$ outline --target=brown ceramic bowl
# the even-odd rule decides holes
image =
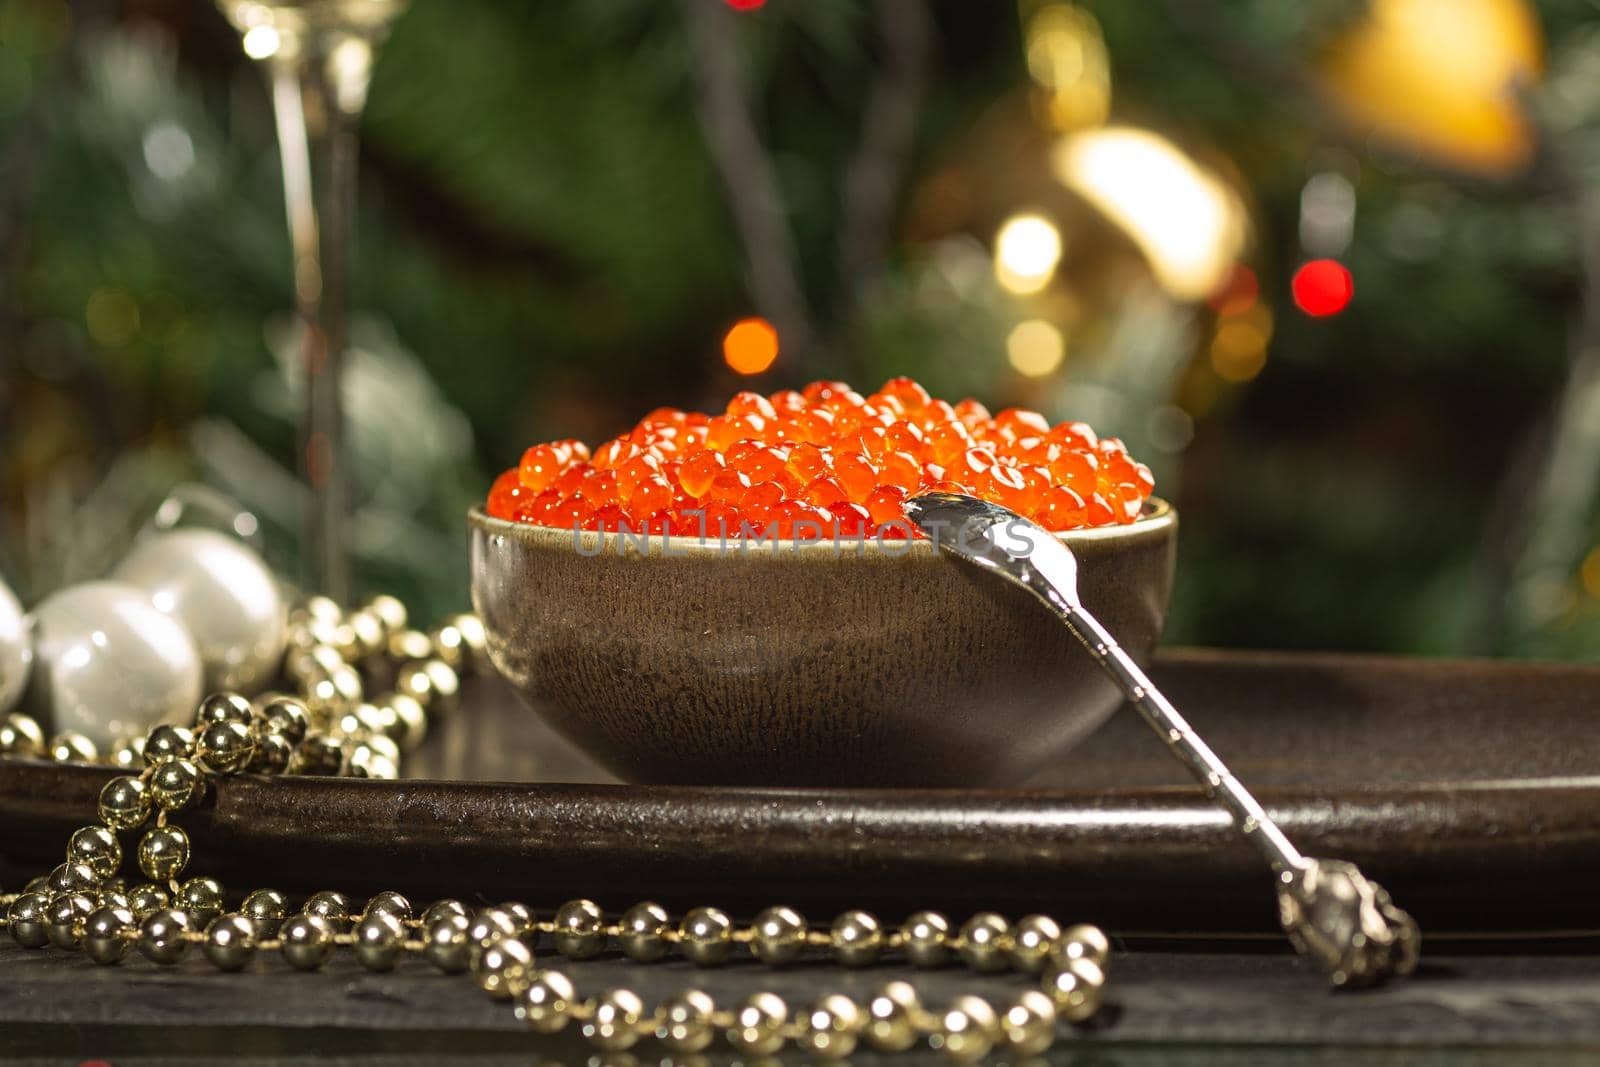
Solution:
[[[1101,724],[1120,702],[1112,686],[1059,621],[1022,589],[943,555],[928,542],[867,543],[859,553],[823,543],[778,542],[750,547],[651,537],[640,552],[636,541],[502,521],[472,510],[472,600],[487,629],[490,658],[540,716],[623,779],[643,783],[865,786],[1008,786],[1025,780]],[[1158,501],[1133,525],[1062,534],[1079,558],[1082,600],[1137,658],[1148,658],[1161,631],[1171,585],[1177,520],[1171,507]]]

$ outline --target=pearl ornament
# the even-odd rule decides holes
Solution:
[[[36,607],[32,701],[49,716],[57,730],[82,734],[99,749],[111,751],[124,736],[143,732],[160,721],[186,722],[200,699],[202,674],[199,654],[189,633],[177,621],[157,610],[141,589],[119,582],[99,581],[69,587],[49,596]]]
[[[169,531],[142,538],[113,573],[116,579],[142,589],[156,609],[182,625],[194,639],[207,689],[256,691],[274,670],[285,644],[286,605],[275,578],[260,556],[246,545],[218,531],[195,528]]]
[[[16,596],[4,582],[0,582],[0,715],[10,712],[16,705],[27,686],[33,657],[32,642],[25,617]]]

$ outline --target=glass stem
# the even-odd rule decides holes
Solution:
[[[302,383],[302,415],[299,430],[300,462],[306,488],[303,510],[304,579],[314,589],[344,604],[350,600],[348,469],[344,443],[341,387],[345,360],[347,284],[357,156],[354,114],[347,113],[339,86],[330,86],[314,51],[272,63],[271,78],[294,266],[298,359]]]

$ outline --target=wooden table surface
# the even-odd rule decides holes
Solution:
[[[1576,951],[1538,955],[1432,955],[1413,979],[1383,990],[1333,994],[1298,961],[1280,952],[1120,950],[1113,956],[1106,1007],[1094,1026],[1067,1035],[1046,1058],[1051,1064],[1484,1063],[1594,1063],[1600,1053],[1600,959],[1579,944]],[[441,975],[419,960],[407,960],[392,974],[369,974],[345,954],[314,975],[294,972],[278,959],[262,959],[240,974],[219,975],[197,956],[166,968],[135,957],[108,968],[54,949],[30,951],[8,944],[0,948],[0,1055],[122,1063],[171,1058],[199,1061],[238,1055],[270,1060],[328,1057],[366,1063],[557,1063],[572,1067],[660,1063],[670,1058],[661,1045],[643,1041],[628,1057],[597,1057],[576,1034],[542,1037],[525,1030],[506,1004],[491,1001],[464,977]],[[891,965],[847,972],[819,963],[774,972],[749,962],[701,971],[682,961],[640,965],[616,956],[561,964],[582,991],[621,985],[651,1001],[693,983],[723,1002],[768,988],[798,1007],[825,989],[863,995],[890,978],[909,977],[929,1003],[968,991],[1003,1000],[1027,986],[1020,976],[976,977],[959,968],[911,974]],[[934,1061],[937,1055],[926,1051],[897,1058],[862,1052],[855,1063]],[[737,1063],[741,1058],[718,1045],[707,1055],[707,1064]]]

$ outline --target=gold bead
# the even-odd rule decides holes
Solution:
[[[794,910],[781,906],[767,909],[757,916],[752,926],[751,950],[755,956],[769,965],[776,966],[791,962],[799,957],[806,944],[807,930],[805,920]]]
[[[344,746],[345,764],[348,776],[354,778],[381,780],[391,780],[397,776],[399,770],[396,766],[365,743],[353,743],[347,741]]]
[[[380,752],[367,742],[350,747],[348,751],[347,765],[350,776],[375,780],[394,780],[398,778],[399,770],[396,762]]]
[[[207,877],[196,877],[188,880],[180,887],[176,902],[177,906],[190,913],[197,923],[206,923],[222,912],[224,903],[223,887],[215,879]]]
[[[145,767],[144,754],[144,737],[125,739],[114,748],[109,758],[110,765],[123,770],[137,770]]]
[[[594,1045],[603,1050],[614,1051],[628,1049],[641,1038],[645,1010],[641,999],[632,991],[624,989],[610,989],[603,992],[595,999],[588,1018],[583,1025],[584,1036]]]
[[[11,903],[7,911],[7,917],[12,936],[24,948],[40,948],[49,942],[46,926],[46,913],[48,898],[42,893],[35,891],[27,891],[16,897]]]
[[[437,657],[423,661],[423,668],[429,677],[432,688],[432,698],[426,705],[431,711],[447,714],[458,706],[461,683],[458,671]]]
[[[360,713],[361,708],[367,706],[363,704],[348,709],[342,713],[335,716],[328,727],[328,734],[345,744],[348,750],[350,742],[363,743],[370,734],[370,730]]]
[[[1036,1056],[1048,1050],[1055,1040],[1057,1016],[1054,1004],[1048,996],[1036,989],[1024,992],[1000,1017],[1000,1031],[1007,1045],[1019,1056]]]
[[[1097,926],[1090,924],[1077,924],[1068,928],[1061,936],[1053,953],[1054,958],[1059,962],[1080,958],[1089,960],[1104,970],[1108,960],[1111,946],[1105,933]]]
[[[949,957],[949,922],[942,914],[931,911],[923,911],[914,914],[906,919],[901,928],[904,950],[909,961],[917,967],[929,968],[943,965]]]
[[[862,1011],[851,998],[838,994],[830,994],[822,997],[810,1005],[801,1018],[805,1027],[801,1041],[805,1048],[825,1059],[836,1060],[849,1056],[855,1049],[863,1026]]]
[[[58,947],[70,949],[77,945],[82,927],[88,918],[96,909],[95,900],[85,892],[64,892],[49,899],[44,915],[47,935],[50,942]]]
[[[242,771],[248,764],[254,751],[254,741],[248,728],[239,722],[221,722],[207,726],[197,740],[196,751],[199,762],[213,773],[226,775]]]
[[[433,643],[427,635],[417,630],[404,629],[391,633],[388,640],[387,653],[393,660],[421,660],[437,655]]]
[[[722,963],[726,959],[730,949],[732,924],[727,915],[718,909],[710,907],[700,907],[687,913],[679,926],[679,947],[684,956],[699,966],[712,966]]]
[[[662,958],[667,950],[665,935],[670,926],[670,920],[666,911],[654,902],[641,902],[628,909],[620,919],[621,932],[619,939],[622,949],[629,958],[642,962],[650,962]]]
[[[846,966],[864,966],[873,963],[877,958],[883,943],[882,931],[877,919],[866,911],[852,910],[844,913],[837,917],[830,932],[831,945],[838,961]]]
[[[749,997],[735,1009],[733,1023],[726,1035],[727,1041],[737,1049],[757,1055],[767,1055],[780,1049],[784,1040],[782,1030],[788,1015],[787,1006],[781,998],[769,992],[760,992]]]
[[[320,642],[304,648],[291,650],[285,660],[284,669],[289,678],[303,684],[312,678],[324,676],[347,665],[344,653],[332,644]]]
[[[52,870],[47,878],[45,887],[52,894],[76,892],[93,892],[98,888],[101,878],[88,863],[69,859]]]
[[[104,880],[115,875],[122,862],[122,849],[115,835],[103,826],[94,825],[81,828],[73,833],[69,841],[67,855],[69,863],[83,863],[93,871],[97,880]]]
[[[369,971],[379,972],[392,970],[400,955],[405,932],[400,919],[396,915],[382,911],[368,911],[356,925],[354,931],[354,953],[359,963]]]
[[[939,1045],[947,1055],[961,1062],[975,1062],[988,1054],[1000,1034],[998,1018],[990,1005],[979,997],[964,995],[954,999],[941,1016],[939,1030],[936,1036]]]
[[[336,623],[313,622],[307,627],[314,643],[304,651],[315,654],[311,657],[291,654],[291,658],[287,660],[285,673],[303,686],[313,676],[325,673],[336,665],[343,665],[354,656],[353,644],[355,639],[354,632],[342,622]]]
[[[362,609],[377,618],[381,623],[386,633],[393,634],[404,630],[407,625],[409,614],[403,602],[389,594],[377,594],[370,598]]]
[[[248,773],[268,775],[282,774],[287,771],[294,754],[294,744],[285,736],[273,733],[261,733],[256,735],[254,747],[250,762],[246,769]]]
[[[144,757],[146,766],[153,767],[168,759],[188,758],[194,754],[194,735],[189,729],[171,724],[158,724],[148,732],[144,747]]]
[[[398,765],[401,755],[398,745],[384,733],[374,733],[366,738],[363,744],[377,755],[394,765]]]
[[[474,670],[480,665],[486,656],[488,640],[486,630],[480,618],[476,614],[468,612],[456,615],[446,621],[460,636],[461,648],[465,658],[463,666],[465,670]]]
[[[47,749],[43,732],[36,720],[22,713],[10,713],[0,723],[0,754],[33,757],[37,758],[46,755]]]
[[[181,958],[187,947],[188,943],[184,935],[193,928],[188,914],[178,910],[166,909],[152,913],[143,920],[140,927],[139,940],[140,951],[153,962],[164,964],[174,964]]]
[[[429,905],[422,914],[422,919],[424,923],[430,922],[442,915],[447,913],[458,914],[464,917],[470,916],[467,909],[460,901],[452,899],[441,899]]]
[[[865,1035],[869,1043],[881,1051],[896,1052],[908,1050],[917,1042],[918,1034],[913,1022],[913,1016],[920,1006],[915,989],[906,982],[896,981],[885,986],[867,1001]]]
[[[255,925],[246,917],[238,914],[230,914],[217,917],[208,925],[202,950],[207,959],[218,969],[227,972],[239,971],[248,963],[254,950],[257,933]]]
[[[387,631],[383,621],[376,613],[364,609],[351,613],[346,617],[344,625],[348,630],[347,644],[341,649],[350,663],[363,662],[384,648],[386,643]]]
[[[525,938],[537,935],[537,922],[531,910],[524,904],[512,901],[499,904],[493,910],[506,916],[510,921],[516,937]]]
[[[366,915],[381,913],[390,915],[403,922],[410,921],[413,911],[410,901],[403,895],[393,890],[385,890],[368,899],[363,912]]]
[[[340,743],[322,731],[309,731],[296,748],[289,767],[289,773],[319,776],[338,776],[343,769],[344,754]]]
[[[468,613],[451,617],[443,622],[430,636],[437,655],[453,668],[459,671],[474,670],[480,665],[484,657],[487,641],[484,627],[476,615]]]
[[[305,737],[309,724],[309,712],[304,703],[297,699],[285,696],[276,696],[261,703],[257,722],[259,734],[280,735],[292,744],[297,744]]]
[[[1073,1023],[1080,1023],[1092,1017],[1099,1008],[1105,979],[1103,970],[1091,960],[1084,958],[1074,958],[1063,962],[1053,962],[1046,967],[1042,979],[1042,990],[1053,1002],[1059,1016]]]
[[[59,762],[95,762],[98,758],[98,751],[92,741],[81,733],[70,731],[65,731],[56,735],[51,741],[50,750],[51,758]]]
[[[348,708],[350,704],[360,700],[359,676],[357,674],[354,696],[350,696],[351,685],[348,677],[335,678],[331,673],[314,677],[305,683],[301,694],[313,722],[322,722]]]
[[[205,784],[201,769],[191,760],[182,758],[164,760],[154,770],[150,778],[149,790],[151,798],[159,808],[171,812],[182,810],[200,799],[204,792]]]
[[[959,952],[964,961],[973,969],[982,972],[992,972],[1006,969],[1005,943],[1009,933],[1009,925],[1003,917],[993,912],[983,912],[973,916],[961,927]]]
[[[313,893],[305,902],[301,910],[305,914],[324,920],[334,930],[341,930],[347,925],[353,911],[352,903],[346,896],[335,891],[326,890]]]
[[[441,912],[434,915],[431,910],[424,918],[423,954],[428,961],[445,973],[460,973],[466,970],[469,964],[471,940],[469,936],[470,921],[464,913],[452,912]]]
[[[1061,932],[1059,925],[1050,917],[1036,914],[1027,916],[1020,920],[1013,931],[1008,955],[1012,965],[1016,970],[1028,973],[1038,973],[1050,955]]]
[[[288,913],[287,902],[283,894],[271,889],[258,889],[247,895],[241,906],[241,914],[250,921],[258,937],[267,938],[275,936]]]
[[[403,752],[410,752],[420,746],[427,734],[429,722],[427,713],[421,702],[409,695],[398,693],[391,693],[382,698],[385,706],[392,709],[395,715],[396,723],[391,736],[400,746]]]
[[[128,908],[120,906],[103,906],[89,915],[85,923],[82,944],[86,955],[95,963],[110,964],[122,960],[131,944],[125,934],[133,929],[135,922],[134,916]]]
[[[157,723],[144,738],[144,766],[157,766],[164,760],[183,760],[195,754],[195,732],[181,726],[174,726],[169,723]]]
[[[364,702],[356,706],[351,712],[364,731],[363,739],[379,736],[392,743],[388,736],[395,723],[395,714],[392,708],[379,704]]]
[[[423,665],[424,661],[414,661],[401,666],[396,670],[395,681],[396,692],[417,700],[425,709],[432,709],[434,694],[432,678]]]
[[[577,997],[575,990],[569,979],[563,973],[547,970],[539,970],[527,975],[527,988],[522,992],[514,1009],[516,1016],[537,1032],[547,1034],[559,1032],[569,1023]]]
[[[136,777],[120,776],[109,781],[101,791],[98,804],[98,813],[101,820],[115,830],[131,830],[143,824],[148,817],[151,809],[151,801],[143,781]]]
[[[715,1034],[712,1022],[716,1003],[703,991],[690,988],[658,1004],[657,1016],[660,1022],[657,1032],[659,1039],[670,1048],[680,1052],[692,1053],[702,1051],[714,1040]]]
[[[562,905],[557,911],[554,918],[554,943],[558,951],[571,959],[584,959],[596,955],[604,946],[604,937],[600,932],[603,925],[603,916],[597,904],[588,900],[573,900]]]
[[[167,889],[149,882],[135,887],[128,894],[128,906],[136,920],[142,921],[151,914],[167,908],[170,902]]]
[[[313,595],[306,600],[302,606],[302,610],[310,619],[336,623],[342,619],[344,614],[343,610],[337,602],[329,597],[321,595]]]
[[[331,952],[333,943],[333,930],[324,919],[314,915],[300,914],[287,919],[281,926],[279,934],[282,955],[294,968],[302,970],[315,970],[325,962]]]
[[[468,937],[473,944],[482,945],[504,937],[519,937],[522,932],[522,924],[505,910],[497,908],[487,908],[479,911],[472,919],[468,929]]]
[[[469,967],[478,986],[496,1000],[509,1000],[526,988],[528,976],[533,969],[533,956],[526,944],[514,937],[507,936],[493,940],[486,944],[473,944],[469,950]]]
[[[237,693],[227,692],[217,692],[209,695],[202,700],[197,710],[194,725],[198,731],[214,723],[236,722],[247,727],[252,721],[254,711],[248,699]]]
[[[154,827],[146,832],[140,842],[138,856],[140,870],[152,880],[161,881],[172,879],[187,865],[190,854],[190,844],[188,836],[182,828],[174,825]]]

